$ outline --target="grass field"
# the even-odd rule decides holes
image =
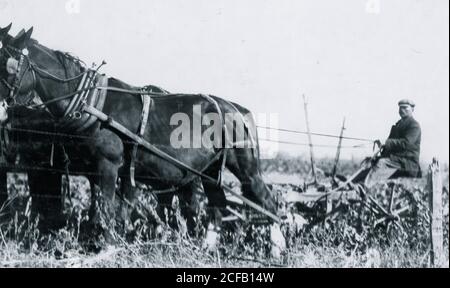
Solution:
[[[280,259],[270,258],[269,232],[267,226],[242,223],[227,224],[222,228],[219,247],[213,252],[206,252],[202,247],[202,237],[190,237],[186,232],[184,219],[177,208],[167,216],[167,222],[176,222],[178,229],[170,228],[169,225],[158,231],[155,227],[146,223],[134,223],[135,236],[133,241],[127,241],[122,233],[114,232],[118,243],[111,245],[106,245],[98,252],[90,252],[79,242],[77,225],[71,225],[64,229],[43,235],[36,228],[37,223],[31,218],[29,203],[26,197],[19,198],[15,205],[18,217],[0,226],[0,267],[280,267],[429,267],[430,250],[429,237],[428,195],[425,191],[426,179],[403,179],[396,183],[402,194],[411,195],[409,199],[415,203],[414,217],[404,221],[405,233],[400,235],[396,230],[387,230],[383,227],[373,227],[375,219],[366,211],[360,212],[357,204],[349,202],[344,211],[336,216],[313,226],[291,220],[300,215],[306,223],[311,223],[316,215],[304,212],[304,208],[293,205],[284,208],[290,217],[282,229],[287,240],[288,248]],[[265,179],[279,195],[301,187],[308,177],[308,164],[303,158],[290,158],[281,156],[271,160],[263,160],[262,165]],[[71,177],[72,204],[66,203],[68,212],[77,211],[79,217],[89,201],[89,186],[83,177]],[[444,193],[443,199],[444,209],[444,249],[447,268],[449,257],[448,241],[449,215],[448,198],[449,176],[447,167],[443,173]],[[9,194],[27,194],[26,176],[18,174],[10,175]],[[340,174],[349,175],[356,170],[358,163],[343,160],[340,167]],[[323,171],[331,170],[332,161],[325,159],[318,162],[318,168]],[[379,185],[376,196],[382,201],[386,185]],[[203,235],[205,230],[199,229],[198,234]],[[322,174],[319,180],[327,181]],[[314,207],[320,211],[323,207]],[[231,177],[226,181],[233,182]],[[203,212],[199,219],[205,216]]]

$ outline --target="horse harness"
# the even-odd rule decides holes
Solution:
[[[82,112],[82,106],[86,104],[95,107],[100,110],[102,110],[105,102],[106,95],[106,91],[95,89],[96,85],[106,85],[108,80],[106,76],[98,74],[92,70],[88,70],[88,72],[84,75],[79,84],[77,91],[81,91],[72,97],[62,117],[58,120],[57,127],[66,131],[84,132],[89,128],[97,121],[96,117],[83,113]]]
[[[82,77],[77,91],[36,105],[22,105],[31,108],[42,106],[46,108],[48,104],[53,103],[66,99],[71,99],[69,104],[58,124],[63,127],[80,132],[84,131],[90,127],[98,120],[105,123],[125,136],[134,141],[130,169],[131,183],[135,185],[134,175],[135,171],[135,160],[138,146],[142,146],[143,148],[183,170],[189,172],[181,182],[181,184],[187,184],[198,177],[214,183],[220,183],[223,189],[235,196],[254,209],[266,215],[276,222],[280,223],[280,218],[241,195],[222,183],[222,177],[215,179],[205,174],[204,171],[222,157],[222,163],[221,168],[224,169],[226,160],[226,149],[222,148],[207,166],[200,171],[193,168],[161,150],[144,139],[143,136],[147,122],[151,104],[152,103],[150,95],[160,95],[166,93],[156,93],[142,90],[130,90],[114,87],[104,86],[108,77],[98,74],[97,70],[87,70],[73,78],[62,80],[39,68],[31,62],[28,56],[28,52],[18,51],[20,58],[18,63],[8,64],[8,67],[14,67],[15,71],[11,71],[15,76],[12,86],[7,80],[2,79],[3,84],[10,90],[9,99],[15,101],[15,97],[19,92],[24,77],[27,71],[31,71],[33,78],[33,85],[36,85],[36,73],[43,73],[60,82],[68,82]],[[140,127],[137,135],[104,113],[102,111],[107,91],[113,91],[141,95],[143,104]],[[222,112],[216,101],[209,96],[201,95],[215,105],[222,119]],[[11,57],[8,62],[18,61],[10,54]],[[22,69],[26,62],[26,70]]]
[[[140,137],[143,137],[148,120],[149,112],[152,104],[152,100],[149,95],[143,94],[141,94],[141,99],[143,106],[141,116],[140,127],[137,135]],[[138,146],[140,146],[136,143],[134,143],[133,146],[131,154],[130,167],[130,179],[132,187],[136,187],[135,178],[135,160],[137,156]]]
[[[147,91],[143,88],[136,91],[117,88],[108,86],[108,77],[99,74],[94,70],[89,70],[83,77],[77,88],[78,93],[72,97],[70,103],[66,110],[62,119],[60,119],[58,127],[66,130],[70,130],[79,133],[83,132],[90,128],[99,118],[87,112],[82,108],[86,105],[102,111],[104,106],[108,90],[112,91],[139,94],[142,102],[142,110],[137,135],[142,138],[146,129],[150,111],[154,103]],[[135,176],[135,164],[139,144],[133,143],[130,162],[130,180],[132,187],[136,187]]]
[[[151,85],[135,90],[131,90],[108,86],[108,77],[98,73],[98,69],[96,70],[88,69],[77,77],[72,78],[71,81],[81,77],[76,92],[44,102],[40,101],[36,104],[32,105],[31,108],[42,107],[49,111],[46,105],[67,99],[71,99],[61,118],[57,120],[57,128],[78,133],[82,133],[88,130],[99,119],[96,115],[86,111],[85,106],[102,112],[108,91],[120,92],[140,95],[142,104],[142,109],[139,127],[136,135],[142,139],[148,123],[149,114],[152,109],[154,102],[150,95],[171,95],[170,93],[158,87]],[[7,86],[10,90],[9,98],[15,102],[15,97],[19,90],[24,74],[29,70],[33,72],[33,77],[35,82],[36,76],[32,64],[25,55],[21,54],[16,70],[14,84]],[[135,141],[132,146],[129,171],[130,173],[130,180],[132,187],[136,187],[135,174],[136,160],[139,144]],[[226,161],[227,149],[221,149],[217,155],[200,171],[203,172],[222,157],[221,169],[217,183],[220,186],[222,182],[222,176]],[[213,104],[220,116],[221,121],[223,119],[221,110],[217,102],[208,95],[200,95]],[[188,174],[180,182],[180,187],[188,184],[198,176]],[[53,163],[54,147],[52,144],[50,163]],[[28,69],[22,69],[26,60],[28,64]],[[169,190],[175,190],[179,188],[173,187]],[[63,158],[67,159],[66,152]],[[67,165],[64,166],[67,174]],[[102,121],[108,123],[111,121]]]

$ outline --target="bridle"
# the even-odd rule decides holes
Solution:
[[[26,49],[20,50],[14,47],[8,45],[2,48],[6,53],[8,57],[6,64],[8,66],[8,62],[13,61],[17,61],[17,67],[7,67],[9,70],[15,68],[15,71],[8,71],[8,75],[14,75],[11,83],[7,80],[2,77],[1,82],[9,91],[8,96],[6,99],[6,103],[16,105],[16,97],[19,92],[26,74],[30,71],[33,79],[32,87],[27,95],[29,99],[36,87],[36,74],[31,62],[28,56],[28,50]],[[19,55],[19,59],[15,58],[13,54]]]

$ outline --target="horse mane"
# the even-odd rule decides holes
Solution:
[[[57,50],[53,50],[57,57],[64,66],[67,67],[73,66],[73,64],[77,65],[79,68],[77,69],[85,69],[86,65],[81,59],[76,56],[75,56],[68,52],[65,52]]]
[[[85,70],[85,66],[84,66],[82,61],[68,53],[69,52],[64,52],[57,50],[51,50],[63,67],[66,75],[65,76],[66,78],[70,78],[80,74],[84,72]],[[71,90],[77,90],[79,81],[78,81],[73,82],[73,81],[67,85],[71,86]]]
[[[65,52],[57,50],[53,50],[47,47],[40,44],[37,40],[33,39],[32,40],[32,45],[48,55],[49,56],[54,58],[62,64],[66,70],[66,71],[70,70],[70,71],[74,70],[78,73],[85,71],[87,65],[81,60],[77,57],[68,52]]]

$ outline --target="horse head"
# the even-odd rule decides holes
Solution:
[[[0,38],[8,39],[2,45],[0,51],[0,101],[6,100],[8,104],[18,105],[32,107],[31,102],[38,94],[39,100],[51,113],[54,117],[58,118],[66,115],[66,108],[70,106],[71,100],[69,96],[75,95],[80,81],[87,74],[84,66],[81,61],[67,53],[53,50],[40,44],[35,40],[31,39],[33,28],[20,33],[15,37],[7,37],[5,32],[10,29],[4,28],[2,34],[6,35]],[[67,95],[67,98],[59,99],[61,95]]]
[[[23,30],[19,32],[17,36],[13,37],[9,34],[11,24],[4,28],[0,28],[0,99],[1,103],[0,108],[0,122],[5,121],[5,110],[8,106],[8,103],[14,101],[16,96],[20,94],[23,95],[32,93],[34,82],[34,77],[30,67],[30,62],[28,58],[28,50],[27,48],[31,39],[33,28],[31,28],[27,31]]]

